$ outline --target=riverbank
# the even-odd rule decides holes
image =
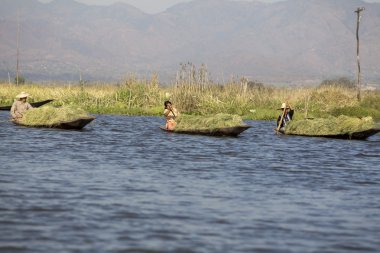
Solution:
[[[380,91],[368,91],[362,92],[362,101],[360,102],[356,99],[357,91],[353,89],[337,86],[311,87],[293,87],[251,86],[239,83],[229,83],[224,85],[210,84],[189,84],[185,83],[173,86],[165,87],[159,85],[158,80],[153,78],[152,80],[142,80],[130,79],[120,84],[103,83],[79,85],[66,84],[54,85],[25,84],[18,86],[1,82],[0,97],[0,105],[10,105],[18,93],[25,91],[31,94],[29,101],[34,102],[52,98],[54,106],[71,105],[79,106],[90,113],[99,114],[144,115],[162,115],[163,109],[163,102],[170,99],[181,112],[187,114],[206,115],[220,113],[238,114],[245,119],[262,120],[274,120],[278,115],[278,107],[286,100],[296,111],[296,118],[336,116],[343,115],[361,117],[372,116],[376,122],[380,122]]]

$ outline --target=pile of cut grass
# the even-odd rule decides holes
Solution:
[[[242,119],[239,115],[235,115],[227,114],[220,113],[212,116],[194,116],[184,115],[180,116],[177,120],[177,125],[175,130],[211,130],[219,128],[228,127],[232,127],[245,125]]]
[[[356,132],[364,131],[376,127],[372,117],[358,118],[350,117],[342,115],[338,117],[333,117],[323,118],[308,120],[298,120],[289,122],[285,130],[286,134],[300,135],[317,136],[327,135],[350,134]]]
[[[83,109],[71,106],[64,106],[57,108],[50,106],[42,106],[44,107],[34,108],[29,110],[24,114],[22,119],[20,119],[20,123],[30,126],[35,126],[42,125],[51,126],[58,123],[63,122],[71,121],[79,118],[89,116]]]

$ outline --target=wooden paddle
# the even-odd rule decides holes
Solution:
[[[174,112],[172,106],[170,106],[169,110],[171,111],[174,117],[174,120],[177,116]]]
[[[276,129],[276,133],[278,133],[281,127],[283,120],[285,116],[285,114],[287,110],[286,111],[287,105],[285,102],[285,107],[282,114],[278,125]]]

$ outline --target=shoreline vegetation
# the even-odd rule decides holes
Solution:
[[[165,100],[171,100],[178,110],[183,114],[208,116],[220,113],[239,115],[244,119],[257,120],[273,120],[277,118],[279,113],[278,107],[286,101],[296,110],[295,119],[300,120],[306,118],[326,118],[330,116],[337,117],[341,115],[360,118],[371,116],[375,122],[380,123],[380,91],[361,91],[361,102],[357,101],[357,89],[332,83],[315,87],[277,87],[249,82],[244,79],[233,81],[222,85],[201,81],[193,82],[181,81],[174,85],[160,86],[157,76],[153,76],[150,80],[139,80],[133,77],[129,78],[121,83],[99,83],[61,84],[57,85],[51,84],[27,84],[17,85],[0,82],[0,106],[12,104],[16,95],[22,91],[28,92],[31,96],[27,101],[35,102],[53,98],[52,106],[74,106],[79,107],[92,114],[144,115],[149,116],[162,116],[163,110],[163,104]]]

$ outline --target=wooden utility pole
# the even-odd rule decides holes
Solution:
[[[20,84],[19,83],[19,49],[20,37],[19,39],[20,35],[20,21],[19,14],[18,12],[17,21],[17,54],[16,58],[17,56],[16,71],[16,85]]]
[[[357,90],[358,88],[357,98],[360,102],[361,98],[361,70],[360,65],[359,46],[359,28],[361,17],[361,12],[365,10],[364,6],[360,8],[356,8],[358,9],[355,11],[357,14],[357,26],[356,30],[357,48],[357,65],[358,69],[357,78]]]

